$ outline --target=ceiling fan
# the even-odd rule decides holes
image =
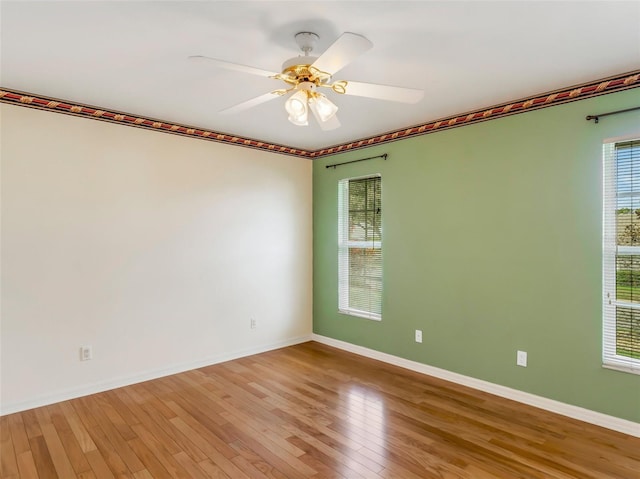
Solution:
[[[363,36],[348,32],[343,33],[327,50],[318,57],[310,56],[319,37],[313,32],[300,32],[295,35],[295,41],[304,54],[284,61],[281,73],[274,72],[204,56],[189,56],[190,60],[208,62],[225,69],[247,73],[284,81],[288,88],[277,89],[222,110],[221,113],[236,113],[291,93],[285,104],[285,109],[288,114],[288,120],[295,125],[302,126],[308,125],[309,110],[314,115],[322,130],[331,130],[341,126],[336,114],[338,107],[319,89],[326,88],[338,94],[344,94],[407,103],[416,103],[421,100],[424,94],[423,90],[343,80],[333,81],[333,75],[374,45]]]

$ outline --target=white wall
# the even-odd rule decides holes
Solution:
[[[311,333],[312,295],[312,176],[311,161],[8,105],[1,105],[1,287],[1,409],[3,414],[307,339]],[[79,346],[92,345],[94,360],[80,362]],[[257,319],[257,329],[250,329],[250,317]]]

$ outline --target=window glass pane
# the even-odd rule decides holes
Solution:
[[[367,225],[366,212],[351,212],[349,215],[349,240],[354,241],[362,241],[366,240],[367,236]]]
[[[640,310],[622,307],[616,307],[616,354],[631,358],[640,359]]]
[[[618,255],[616,258],[616,299],[622,301],[636,303],[640,303],[640,255]]]
[[[349,182],[349,212],[362,211],[366,211],[366,194],[367,180],[365,179],[363,180],[353,180]]]
[[[616,231],[617,245],[622,246],[635,246],[640,245],[640,197],[624,197],[618,198],[616,212]]]
[[[619,195],[623,197],[640,194],[640,141],[629,141],[616,144],[615,150],[616,160],[617,182],[617,190]]]
[[[382,292],[382,237],[381,216],[382,212],[381,193],[381,177],[373,177],[341,180],[339,188],[339,282],[339,310],[344,313],[376,320],[381,320]]]
[[[381,181],[379,177],[354,180],[349,181],[349,239],[352,241],[381,241]]]
[[[635,253],[640,247],[640,141],[636,140],[611,143],[605,143],[603,150],[603,207],[603,364],[607,367],[640,374],[640,253]]]
[[[382,274],[381,254],[380,249],[368,248],[349,248],[349,308],[381,314],[381,307]]]
[[[380,200],[380,183],[379,178],[373,178],[368,181],[366,196],[367,195],[366,203],[369,210],[374,210],[380,207],[379,198]]]
[[[640,142],[625,142],[617,144],[615,150],[616,172],[616,232],[617,244],[621,246],[633,246],[640,245]]]
[[[349,239],[353,241],[367,241],[380,240],[381,235],[380,232],[379,217],[381,216],[376,214],[372,211],[367,211],[363,212],[350,213],[350,232]]]
[[[373,228],[372,219],[373,216],[371,211],[367,211],[364,215],[364,222],[365,236],[364,240],[371,241]]]
[[[382,241],[381,218],[381,212],[379,208],[378,210],[372,213],[372,217],[371,221],[372,223],[371,234],[368,239],[378,241]]]

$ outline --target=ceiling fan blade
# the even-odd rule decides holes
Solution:
[[[239,64],[204,56],[197,55],[199,56],[189,56],[188,59],[194,62],[205,62],[224,69],[242,72],[265,77],[272,77],[278,74],[277,73],[245,65]]]
[[[424,91],[419,89],[415,89],[384,85],[358,82],[346,81],[345,94],[349,95],[366,97],[390,101],[406,103],[418,103],[424,96]]]
[[[281,96],[281,94],[276,92],[272,91],[232,106],[222,110],[218,113],[227,114],[231,114],[243,111]]]
[[[309,103],[309,108],[312,112],[316,120],[320,127],[324,131],[328,131],[333,130],[341,126],[341,124],[337,117],[336,113],[332,117],[325,121],[322,121],[318,113],[316,105],[313,103]]]
[[[360,55],[370,49],[374,45],[367,39],[360,35],[348,32],[345,32],[311,65],[321,71],[332,75],[344,67]]]

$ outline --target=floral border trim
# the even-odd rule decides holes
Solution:
[[[204,129],[172,123],[94,107],[50,98],[3,88],[0,88],[0,103],[8,103],[33,108],[119,124],[195,138],[199,138],[211,141],[274,152],[301,157],[310,158],[312,152],[277,144],[270,143]]]
[[[189,137],[284,154],[297,157],[313,159],[425,134],[551,106],[627,89],[640,87],[640,70],[601,80],[538,95],[534,97],[503,104],[415,126],[352,142],[312,151],[285,146],[183,125],[93,107],[21,92],[0,87],[0,102],[12,104],[131,126]]]
[[[569,102],[588,98],[626,89],[640,87],[640,71],[635,71],[606,79],[543,94],[533,97],[499,105],[486,109],[478,110],[457,116],[442,119],[428,123],[394,131],[381,135],[311,152],[311,158],[317,158],[397,140],[426,134],[488,120]]]

